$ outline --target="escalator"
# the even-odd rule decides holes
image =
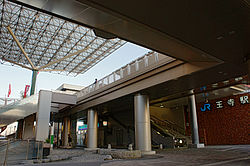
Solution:
[[[169,121],[163,120],[160,119],[155,116],[151,115],[150,117],[151,125],[151,140],[153,148],[159,148],[159,145],[162,144],[164,148],[184,147],[188,145],[186,144],[189,144],[190,138],[186,136],[185,135],[185,129],[184,129],[176,124]],[[133,135],[135,130],[133,126],[128,127],[127,124],[125,124],[118,118],[112,115],[109,115],[109,117],[123,128]],[[128,142],[131,143],[135,141],[129,139],[127,140],[131,140]],[[127,145],[124,145],[124,147],[127,147]]]
[[[181,127],[176,124],[166,120],[162,120],[158,118],[155,116],[151,115],[151,119],[152,137],[152,145],[154,146],[158,146],[159,148],[159,144],[162,144],[164,148],[184,147],[187,146],[190,142],[190,138],[187,136],[185,136],[185,130]]]

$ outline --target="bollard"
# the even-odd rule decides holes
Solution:
[[[128,150],[132,151],[133,149],[133,148],[132,144],[130,144],[129,143]]]
[[[111,150],[111,144],[108,144],[108,149]]]
[[[160,143],[159,147],[162,151],[163,148],[163,145],[161,144]]]

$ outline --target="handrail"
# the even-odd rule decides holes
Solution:
[[[150,52],[144,55],[145,56],[140,57],[126,65],[116,70],[110,74],[101,79],[94,83],[86,87],[79,92],[77,92],[77,96],[80,97],[84,96],[94,91],[107,86],[119,80],[124,79],[130,76],[131,75],[149,67],[158,63],[163,59],[166,59],[167,57],[167,61],[171,61],[174,59],[173,58],[166,56],[158,56],[160,55],[156,52]]]
[[[5,165],[8,165],[9,162],[13,163],[14,162],[20,162],[20,160],[24,160],[36,158],[37,159],[41,159],[43,148],[43,141],[29,140],[10,139],[8,139],[5,143],[0,146],[3,147],[5,146],[0,153],[2,153],[2,155],[0,157],[3,160],[0,160],[0,166],[1,164]],[[14,161],[13,159],[13,155],[17,157],[16,158]],[[8,158],[12,155],[11,159]],[[24,150],[25,152],[22,151]],[[18,144],[15,144],[16,143]],[[2,162],[4,163],[1,163]]]
[[[169,129],[167,130],[171,130],[178,133],[182,135],[185,135],[185,130],[181,127],[175,123],[172,122],[168,120],[162,120],[157,117],[153,115],[151,115],[151,119],[154,121],[158,121],[158,125],[159,124],[163,125]]]

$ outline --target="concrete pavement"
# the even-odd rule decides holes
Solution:
[[[176,166],[180,165],[181,166],[193,166],[197,165],[202,166],[220,166],[224,165],[229,166],[246,166],[250,165],[250,145],[233,145],[231,146],[207,146],[206,148],[198,149],[185,149],[187,148],[179,149],[170,149],[157,151],[157,155],[147,156],[140,159],[128,160],[99,161],[95,161],[89,162],[89,160],[85,162],[83,160],[79,161],[75,160],[62,161],[53,163],[39,164],[35,165],[63,166],[71,165],[78,166],[120,166]]]

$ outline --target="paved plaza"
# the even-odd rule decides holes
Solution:
[[[86,152],[81,155],[77,157],[72,157],[71,159],[62,161],[56,162],[37,164],[35,165],[43,166],[41,165],[56,166],[64,166],[68,165],[81,166],[138,166],[149,166],[153,165],[162,166],[173,166],[180,165],[191,166],[195,165],[210,166],[214,166],[218,165],[222,166],[231,166],[235,165],[240,166],[240,165],[244,166],[250,165],[250,145],[234,145],[232,146],[209,146],[205,148],[199,149],[188,149],[184,148],[180,149],[173,149],[161,150],[157,151],[157,155],[148,156],[144,156],[144,157],[140,159],[128,160],[117,160],[105,161],[103,156],[96,154],[87,154]],[[70,155],[65,152],[60,152],[66,155]],[[77,156],[75,155],[79,152],[75,152],[73,156]]]

